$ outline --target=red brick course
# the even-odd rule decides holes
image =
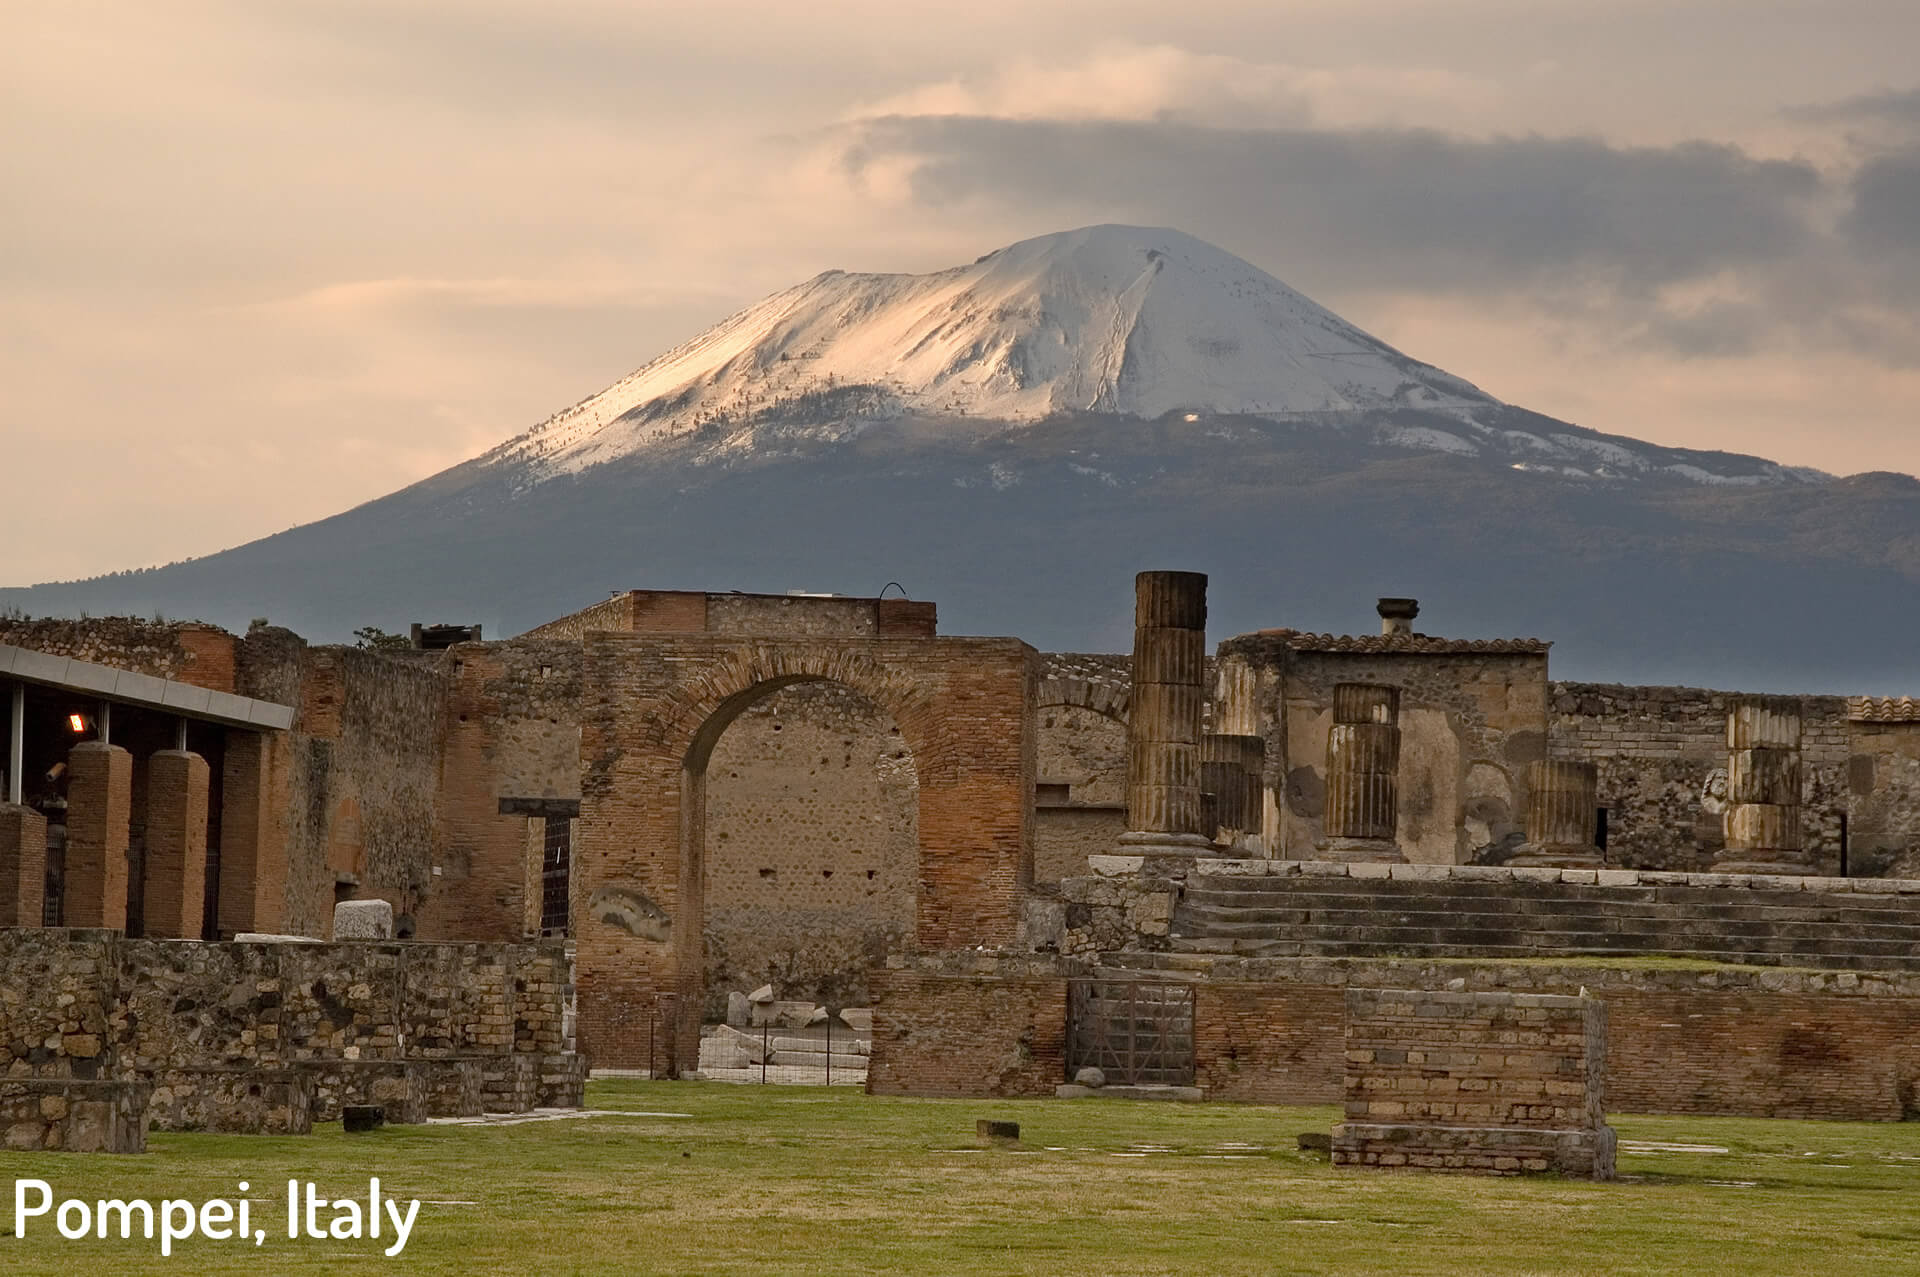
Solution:
[[[122,929],[127,925],[128,861],[132,791],[132,757],[126,749],[93,741],[74,746],[69,755],[69,819],[64,874],[64,919],[67,926]]]
[[[153,753],[147,762],[146,855],[143,879],[143,930],[148,937],[198,939],[202,935],[207,851],[209,768],[206,760],[191,752],[169,750]]]
[[[41,925],[45,879],[46,821],[37,811],[24,805],[0,804],[0,927],[36,927]]]

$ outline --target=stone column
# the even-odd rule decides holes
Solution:
[[[1333,860],[1405,863],[1396,843],[1397,784],[1400,732],[1397,722],[1399,691],[1394,687],[1344,682],[1334,688],[1333,721],[1328,741],[1324,855]]]
[[[1204,702],[1206,576],[1195,572],[1142,572],[1136,576],[1136,619],[1128,736],[1128,831],[1119,839],[1124,849],[1136,852],[1192,854],[1210,852],[1212,830],[1201,828],[1200,741]]]
[[[41,927],[46,867],[46,820],[35,809],[19,804],[2,804],[0,808],[0,927]]]
[[[1811,860],[1803,848],[1801,821],[1802,771],[1802,706],[1797,698],[1754,696],[1732,699],[1727,715],[1728,775],[1725,851],[1712,867],[1715,872],[1805,875],[1812,871]]]
[[[1540,760],[1527,765],[1528,791],[1525,814],[1525,846],[1507,863],[1520,866],[1599,868],[1603,861],[1594,839],[1597,815],[1597,765],[1587,762]]]
[[[64,919],[66,926],[124,929],[126,921],[129,826],[131,806],[132,757],[126,749],[90,740],[73,747],[69,754],[68,815],[64,873]]]
[[[203,933],[207,847],[209,766],[201,756],[180,749],[154,752],[148,762],[143,918],[144,935],[160,938],[199,939]]]
[[[1201,789],[1214,797],[1216,841],[1224,840],[1229,846],[1246,850],[1249,840],[1260,837],[1263,815],[1264,738],[1256,735],[1210,733],[1203,735],[1201,747]]]

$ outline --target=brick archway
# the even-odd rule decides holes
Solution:
[[[604,1067],[644,1066],[650,1033],[671,1018],[676,1033],[672,1051],[684,1068],[695,1061],[703,974],[703,868],[706,765],[719,735],[750,705],[781,687],[814,680],[853,688],[893,718],[913,756],[919,784],[919,863],[914,944],[925,950],[1010,942],[1022,895],[1031,881],[1037,654],[1018,640],[953,638],[741,639],[712,635],[591,634],[586,640],[582,802],[574,885],[581,1045]],[[677,996],[670,1010],[661,1011],[663,994]]]

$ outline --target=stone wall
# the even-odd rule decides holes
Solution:
[[[1086,872],[1087,856],[1112,853],[1126,827],[1125,801],[1130,674],[1130,656],[1050,652],[1043,656],[1043,678],[1036,695],[1038,778],[1042,786],[1035,821],[1035,882],[1049,883]]]
[[[0,1135],[7,1150],[121,1153],[146,1152],[149,1086],[146,1082],[114,1080],[80,1081],[0,1077]]]
[[[327,1060],[431,1060],[450,1056],[563,1055],[570,984],[566,954],[559,944],[298,943],[212,943],[124,939],[114,932],[55,929],[3,929],[0,943],[0,1075],[50,1078],[149,1077],[170,1070],[286,1067]]]
[[[203,622],[171,622],[122,617],[78,619],[44,618],[36,620],[0,617],[0,643],[179,681],[214,690],[235,692],[237,638],[226,631]]]
[[[1607,1101],[1610,1111],[1873,1121],[1920,1119],[1920,974],[1835,972],[1708,966],[1634,968],[1577,963],[1227,958],[1181,962],[1177,977],[1195,980],[1196,1081],[1212,1099],[1269,1104],[1332,1104],[1343,1095],[1343,1012],[1346,987],[1447,990],[1460,980],[1468,991],[1571,995],[1584,988],[1607,1006]],[[1038,1095],[1064,1080],[1064,1026],[1053,1038],[1054,1006],[1064,1008],[1068,978],[1089,973],[1087,963],[1036,957],[1007,958],[1003,969],[988,955],[929,955],[878,979],[872,1089],[901,1094]],[[1025,1060],[1024,1069],[1006,1069],[1006,1091],[977,1082],[999,1076],[993,1061]],[[908,1031],[924,1008],[930,1024]],[[980,1090],[956,1089],[971,1078]]]
[[[1333,1128],[1332,1153],[1336,1165],[1509,1174],[1551,1171],[1597,1179],[1614,1177],[1614,1136],[1605,1123],[1606,1008],[1596,999],[1575,996],[1348,987],[1345,994],[1343,1120]]]
[[[1594,762],[1598,769],[1598,802],[1607,812],[1606,864],[1610,866],[1704,872],[1724,849],[1727,705],[1738,694],[1700,689],[1555,682],[1551,686],[1550,748],[1555,758]],[[1847,814],[1850,738],[1844,698],[1806,696],[1804,703],[1802,832],[1818,873],[1838,875],[1842,818]]]
[[[1852,721],[1850,755],[1847,768],[1848,848],[1846,871],[1849,876],[1920,878],[1920,721]]]

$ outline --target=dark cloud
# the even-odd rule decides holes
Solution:
[[[1853,205],[1844,222],[1844,230],[1861,253],[1869,256],[1888,253],[1920,257],[1920,148],[1878,157],[1862,165],[1852,180]]]
[[[860,126],[855,164],[883,156],[915,157],[915,195],[931,207],[988,199],[1091,219],[1113,215],[1177,225],[1223,242],[1258,249],[1309,286],[1505,290],[1551,280],[1598,281],[1629,295],[1729,268],[1777,260],[1805,251],[1817,235],[1808,213],[1824,184],[1808,163],[1758,160],[1733,147],[1699,142],[1667,148],[1621,148],[1591,139],[1527,137],[1474,140],[1421,131],[1232,130],[1161,121],[1091,123],[962,117],[893,117]]]

